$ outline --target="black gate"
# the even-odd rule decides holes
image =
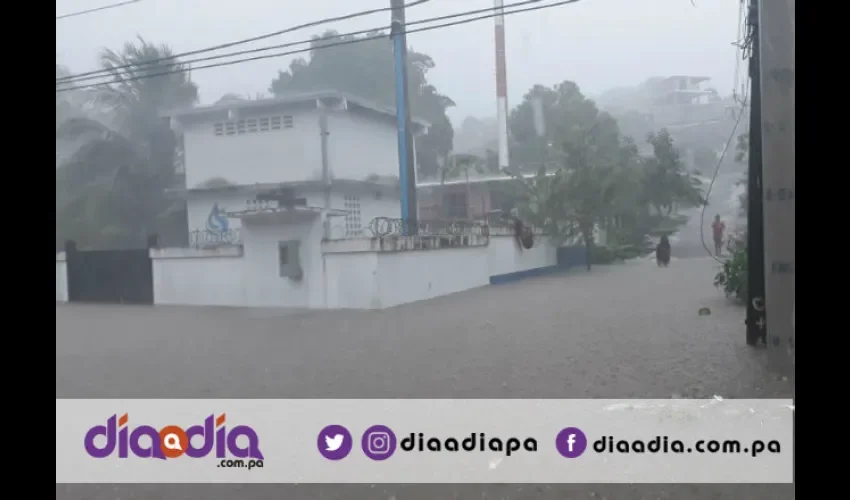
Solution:
[[[67,242],[66,247],[67,281],[69,302],[121,303],[132,304],[153,304],[153,271],[148,249],[117,250],[77,250],[74,242]]]

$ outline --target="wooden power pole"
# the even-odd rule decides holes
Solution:
[[[758,4],[761,95],[761,127],[763,170],[763,195],[764,221],[767,343],[770,365],[782,374],[794,374],[795,270],[795,0],[760,0]]]

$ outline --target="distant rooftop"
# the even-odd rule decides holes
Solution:
[[[396,108],[384,106],[364,98],[345,92],[333,90],[322,90],[300,93],[295,93],[272,98],[251,100],[228,99],[213,105],[175,109],[162,113],[163,117],[179,118],[221,114],[231,110],[251,108],[278,107],[305,105],[312,105],[316,107],[322,102],[340,106],[344,109],[350,110],[371,111],[392,118],[396,117]],[[416,117],[411,117],[412,122],[422,128],[430,127],[430,122]]]
[[[666,78],[665,77],[663,81],[677,80],[687,78],[698,83],[708,81],[712,78],[704,76],[680,75],[674,75]]]

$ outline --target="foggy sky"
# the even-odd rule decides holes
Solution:
[[[712,84],[723,94],[730,93],[733,85],[739,0],[694,0],[695,6],[688,0],[583,0],[575,4],[508,16],[505,21],[507,53],[509,105],[516,105],[530,86],[538,82],[549,85],[568,79],[577,82],[585,94],[596,94],[612,87],[634,85],[649,77],[682,74],[712,77]],[[281,29],[322,18],[390,5],[388,0],[145,0],[128,6],[56,21],[56,50],[59,63],[68,66],[73,74],[96,68],[96,53],[103,47],[119,49],[123,43],[140,35],[149,41],[169,44],[175,52],[189,51]],[[429,74],[429,80],[459,105],[449,113],[455,122],[468,115],[483,117],[495,115],[493,20],[487,19],[475,23],[408,35],[408,45],[433,57],[437,66]],[[253,95],[267,90],[278,69],[285,69],[294,55],[224,67],[194,71],[191,78],[200,85],[201,103],[210,103],[229,92]],[[389,12],[336,23],[228,49],[232,51],[302,40],[327,29],[345,32],[388,25]],[[408,10],[408,21],[492,6],[492,0],[435,0]],[[56,0],[56,15],[109,4],[117,0]]]

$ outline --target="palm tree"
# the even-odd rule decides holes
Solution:
[[[139,37],[137,44],[127,42],[120,52],[107,49],[100,54],[100,65],[109,76],[109,84],[89,93],[89,97],[97,112],[76,114],[57,124],[57,140],[86,138],[85,144],[57,171],[57,240],[75,239],[82,245],[122,244],[126,245],[142,243],[148,233],[186,222],[180,206],[168,200],[164,191],[175,182],[175,163],[179,141],[167,122],[159,114],[164,110],[194,105],[198,99],[198,87],[189,79],[188,67],[176,60],[146,65],[142,63],[173,56],[169,46],[152,44]],[[161,74],[175,70],[184,70],[177,73]]]

